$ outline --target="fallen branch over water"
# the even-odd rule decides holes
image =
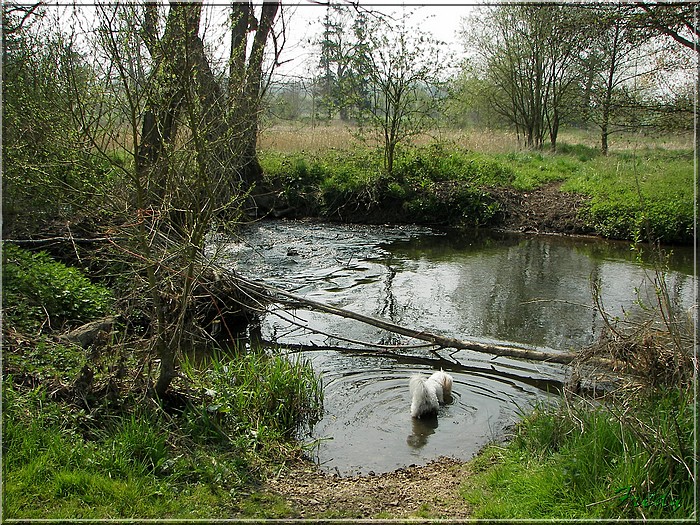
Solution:
[[[552,363],[569,364],[577,358],[576,354],[549,352],[518,347],[489,344],[452,338],[431,333],[424,330],[416,330],[398,325],[392,322],[321,303],[266,284],[262,284],[251,281],[234,274],[227,274],[243,292],[259,299],[277,302],[283,304],[290,304],[298,308],[305,308],[355,320],[391,332],[427,342],[440,347],[470,350],[500,357],[508,357],[540,361]]]

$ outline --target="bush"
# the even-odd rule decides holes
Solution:
[[[104,316],[111,311],[113,299],[111,291],[103,286],[94,284],[78,270],[55,261],[45,252],[31,253],[11,244],[3,244],[3,306],[5,314],[5,322],[19,329],[35,332],[47,322],[50,328],[59,329],[64,325],[79,324]]]
[[[498,161],[478,154],[457,149],[448,151],[441,144],[437,143],[429,146],[413,148],[402,152],[401,156],[397,160],[392,177],[399,181],[423,181],[428,180],[433,182],[452,181],[458,180],[473,185],[489,186],[498,185],[507,185],[512,183],[515,175],[513,171]]]
[[[197,371],[190,365],[185,366],[187,373],[196,385],[200,385],[204,394],[198,409],[199,424],[206,429],[209,421],[219,421],[216,426],[234,435],[245,436],[255,442],[263,441],[267,438],[292,437],[302,424],[309,423],[319,417],[322,409],[322,388],[309,363],[301,360],[293,361],[281,356],[271,356],[261,351],[255,351],[226,359],[220,355],[214,355],[208,370],[202,373]]]
[[[616,239],[642,239],[652,241],[661,240],[666,243],[687,243],[691,241],[693,236],[694,215],[691,203],[674,201],[670,202],[652,201],[643,206],[638,199],[616,199],[594,199],[590,204],[586,212],[588,222],[592,224],[601,236]]]
[[[462,182],[445,182],[443,183],[425,183],[406,191],[406,200],[403,207],[406,212],[406,217],[415,222],[431,224],[456,225],[485,225],[494,217],[500,206],[491,195],[477,188]]]

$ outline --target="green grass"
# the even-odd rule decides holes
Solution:
[[[256,448],[266,442],[279,442],[292,437],[300,426],[314,421],[320,416],[323,400],[321,383],[308,362],[303,360],[292,360],[279,355],[270,355],[261,351],[250,351],[232,359],[216,351],[203,371],[186,362],[183,367],[194,388],[200,388],[204,393],[200,403],[193,408],[192,416],[201,420],[196,426],[207,428],[202,422],[215,422],[215,428],[228,430],[231,435],[246,436],[249,441],[246,446]]]
[[[157,517],[159,512],[173,505],[166,497],[158,506],[158,493],[162,491],[158,480],[144,473],[150,468],[143,462],[144,456],[128,456],[133,442],[124,441],[125,434],[115,433],[114,439],[87,441],[67,420],[67,413],[57,404],[52,402],[41,388],[26,393],[14,388],[11,377],[3,381],[3,515],[7,518],[76,518],[152,516]],[[129,468],[115,468],[120,464],[130,464]]]
[[[688,242],[692,237],[694,217],[694,195],[693,152],[651,149],[627,151],[592,160],[580,174],[567,180],[561,189],[588,195],[592,198],[588,212],[592,223],[598,232],[607,237],[631,239],[639,233],[645,237],[647,224],[651,229],[652,235],[668,242]]]
[[[237,515],[270,517],[283,515],[285,510],[280,502],[262,502],[250,497],[254,484],[289,458],[299,456],[300,446],[292,439],[299,424],[317,416],[320,406],[320,384],[307,362],[291,362],[283,357],[253,353],[219,360],[198,376],[201,399],[173,413],[167,413],[148,403],[133,406],[129,411],[110,412],[105,405],[87,411],[56,402],[42,386],[31,389],[16,386],[11,375],[3,380],[3,515],[8,518],[153,518],[176,517],[226,518]]]
[[[262,153],[261,160],[268,182],[302,215],[357,221],[391,221],[451,225],[492,225],[500,206],[488,193],[488,188],[505,187],[526,192],[548,184],[559,183],[562,191],[579,193],[589,197],[589,204],[583,210],[583,218],[596,232],[605,237],[627,239],[646,238],[648,229],[652,238],[672,243],[687,243],[692,241],[694,214],[693,150],[642,149],[614,151],[604,157],[594,148],[578,144],[561,144],[557,153],[525,151],[506,153],[481,153],[437,143],[402,149],[398,154],[392,175],[383,172],[381,151],[368,149],[332,150],[310,154],[305,152],[285,153],[270,151]]]
[[[321,382],[307,361],[297,361],[259,351],[219,353],[199,360],[201,369],[185,362],[190,381],[174,390],[171,405],[151,399],[144,384],[145,358],[124,339],[94,350],[56,341],[55,332],[111,311],[112,295],[108,289],[90,282],[80,270],[55,262],[47,254],[31,254],[12,246],[4,246],[3,321],[2,443],[3,517],[18,519],[45,518],[59,519],[164,518],[225,518],[275,512],[248,498],[253,485],[290,458],[298,457],[302,446],[294,440],[297,429],[317,417],[322,408]],[[87,392],[72,386],[85,366],[95,374]],[[109,367],[123,361],[125,377],[117,376]]]
[[[482,452],[473,464],[474,475],[467,478],[463,486],[463,496],[474,508],[474,518],[499,519],[529,518],[535,519],[634,518],[690,518],[693,508],[694,484],[684,465],[675,458],[681,458],[691,469],[694,438],[692,394],[672,390],[637,402],[627,408],[631,411],[621,415],[603,406],[595,407],[588,404],[564,404],[559,408],[538,407],[520,423],[513,441],[506,447],[491,446]]]

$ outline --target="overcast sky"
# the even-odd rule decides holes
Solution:
[[[313,72],[319,61],[319,47],[312,43],[322,32],[322,22],[326,9],[322,0],[282,0],[285,19],[287,39],[281,59],[284,63],[278,72],[282,75],[297,75],[307,77]],[[418,2],[403,2],[388,0],[380,2],[360,0],[359,4],[366,8],[379,11],[397,18],[413,13],[409,20],[409,26],[418,25],[427,33],[432,33],[435,38],[451,44],[451,50],[458,53],[463,50],[457,35],[461,19],[466,16],[477,2],[461,2],[446,0],[441,0],[439,6]],[[229,42],[222,24],[226,17],[230,1],[204,1],[203,22],[205,37],[212,52],[220,58],[226,57]],[[67,29],[71,26],[70,18],[76,15],[90,19],[95,16],[94,0],[46,0],[46,6],[58,6],[55,11],[49,7],[62,20],[58,22]],[[91,24],[80,24],[89,33]],[[167,6],[168,0],[160,0]],[[353,10],[352,6],[348,4],[348,9]],[[259,6],[259,0],[253,3]]]
[[[285,1],[284,4],[288,19],[287,34],[288,41],[281,59],[287,61],[279,71],[283,74],[306,76],[311,68],[317,65],[319,58],[319,48],[309,43],[318,37],[322,31],[322,21],[326,8],[311,1],[293,2]],[[427,33],[432,33],[436,39],[447,42],[456,53],[462,50],[457,34],[461,19],[470,13],[475,3],[441,1],[439,6],[416,2],[380,2],[360,1],[360,5],[379,11],[397,18],[413,13],[409,20],[409,25],[418,25]]]

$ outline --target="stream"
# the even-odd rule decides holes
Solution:
[[[604,323],[593,303],[591,282],[600,282],[602,304],[611,316],[635,315],[637,300],[654,301],[653,270],[638,260],[629,243],[587,238],[511,234],[500,232],[443,232],[412,226],[373,226],[326,224],[301,221],[262,221],[244,227],[237,239],[217,239],[218,256],[246,277],[271,284],[307,298],[409,327],[455,338],[556,351],[576,350],[592,343],[600,334]],[[302,435],[311,456],[324,471],[342,476],[386,472],[413,464],[422,465],[442,455],[467,460],[488,443],[502,439],[512,425],[536,403],[555,402],[568,370],[560,365],[511,359],[463,350],[425,348],[416,341],[347,319],[313,311],[273,309],[262,318],[263,339],[305,347],[289,351],[290,358],[309,359],[324,385],[324,417]],[[411,418],[408,379],[414,373],[429,374],[442,368],[454,377],[453,397],[441,408],[437,418],[418,420]],[[692,247],[675,247],[669,260],[668,287],[672,299],[683,313],[696,303]]]

